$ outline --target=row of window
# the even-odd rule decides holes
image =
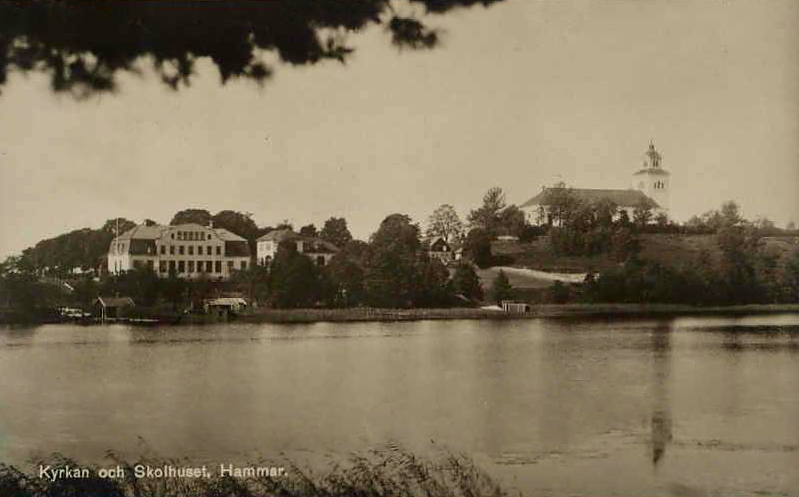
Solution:
[[[176,246],[177,248],[178,255],[185,255],[187,250],[188,255],[194,255],[195,249],[195,245],[190,245],[186,246],[182,245],[174,246],[176,245],[169,245],[169,255],[176,255]],[[212,255],[213,250],[213,246],[209,245],[205,247],[205,255]],[[166,255],[167,245],[160,245],[160,251],[161,255]],[[203,255],[203,246],[196,246],[197,255]],[[216,246],[215,251],[216,255],[221,256],[222,254],[221,246]]]
[[[203,232],[187,231],[178,231],[171,234],[171,238],[183,241],[198,241],[211,240],[212,238],[211,234],[207,234]]]
[[[159,272],[164,273],[169,273],[174,272],[178,274],[191,273],[213,273],[222,274],[222,261],[159,261]],[[227,261],[228,272],[232,272],[235,268],[234,261]],[[243,270],[247,270],[247,261],[240,261],[239,269]],[[148,265],[152,268],[152,261],[148,261]]]
[[[664,189],[665,187],[665,182],[661,181],[656,181],[654,185],[654,188],[657,189]]]
[[[266,256],[258,259],[258,264],[262,266],[268,266],[271,264],[272,258],[271,256]],[[316,265],[323,268],[326,264],[326,260],[324,256],[316,256],[315,261]]]

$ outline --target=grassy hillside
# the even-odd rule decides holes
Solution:
[[[507,242],[494,242],[492,249],[495,256],[505,256],[509,266],[555,272],[574,273],[598,271],[616,266],[618,262],[612,259],[606,254],[591,256],[559,256],[552,251],[547,237],[541,237],[531,243]],[[714,235],[645,234],[640,236],[642,246],[641,257],[650,260],[660,262],[671,267],[688,267],[697,266],[701,253],[706,252],[712,261],[717,262],[722,258]],[[799,237],[771,237],[763,239],[764,250],[775,253],[781,258],[799,248]],[[535,287],[535,282],[519,282],[521,287]],[[511,277],[511,284],[517,285]]]
[[[518,289],[537,289],[550,287],[552,281],[539,278],[519,272],[509,271],[505,271],[512,286]],[[477,273],[484,290],[492,288],[493,282],[499,272],[499,268],[494,267],[485,269],[478,269]]]

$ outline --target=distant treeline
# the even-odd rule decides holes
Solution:
[[[799,302],[799,251],[785,257],[764,247],[763,236],[795,233],[778,229],[764,219],[752,223],[742,218],[734,201],[679,226],[664,216],[654,216],[646,204],[635,209],[632,219],[610,202],[580,203],[567,189],[555,190],[553,227],[530,226],[517,206],[505,204],[503,190],[492,187],[463,224],[452,207],[445,204],[436,209],[428,219],[425,234],[407,214],[388,215],[368,241],[354,240],[343,218],[330,217],[319,231],[312,223],[297,230],[303,235],[325,239],[340,248],[328,265],[319,268],[290,242],[282,243],[269,266],[249,265],[248,269],[236,272],[228,283],[203,279],[188,281],[175,277],[162,278],[145,268],[118,275],[73,275],[73,268],[93,269],[100,266],[112,238],[136,225],[127,219],[110,219],[99,230],[78,230],[41,242],[0,264],[0,310],[40,314],[56,305],[74,304],[86,307],[99,295],[130,295],[138,305],[172,312],[201,304],[203,300],[223,293],[238,292],[263,305],[278,308],[369,306],[383,308],[440,307],[462,306],[526,296],[513,288],[501,271],[489,289],[483,288],[474,268],[510,263],[491,251],[494,238],[509,234],[524,242],[543,237],[553,253],[561,257],[605,254],[618,265],[591,275],[583,285],[554,285],[542,299],[551,302],[598,302],[677,303],[711,305]],[[677,253],[674,258],[683,264],[662,264],[642,258],[642,236],[651,233],[712,233],[717,246],[694,261]],[[256,238],[276,228],[294,228],[287,220],[276,226],[258,227],[249,214],[226,210],[213,215],[205,209],[185,209],[175,214],[169,224],[194,223],[224,228],[247,239],[253,250]],[[438,237],[448,241],[452,249],[461,248],[463,259],[447,267],[429,254],[429,241]],[[60,281],[67,280],[73,291],[67,292]]]
[[[654,224],[647,222],[648,216],[637,209],[633,221],[615,220],[608,214],[607,205],[579,206],[576,211],[565,211],[561,225],[549,230],[550,242],[555,253],[574,255],[610,254],[621,264],[616,268],[604,270],[597,275],[590,275],[585,285],[577,289],[558,284],[551,289],[550,300],[558,302],[578,301],[618,303],[663,303],[709,305],[728,305],[754,303],[799,303],[799,249],[785,257],[767,248],[763,241],[764,236],[795,234],[789,230],[779,230],[770,222],[763,220],[752,222],[743,218],[736,203],[727,201],[720,209],[694,218],[682,227],[666,221]],[[679,233],[713,233],[716,243],[717,261],[707,252],[702,252],[698,260],[669,265],[642,258],[639,234],[652,232]]]

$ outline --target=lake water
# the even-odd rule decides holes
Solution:
[[[151,328],[56,325],[27,328],[0,328],[0,461],[22,463],[35,453],[61,452],[82,461],[101,461],[107,448],[134,456],[148,450],[161,456],[225,462],[259,455],[298,458],[303,454],[345,454],[393,441],[420,452],[442,447],[470,455],[509,490],[520,489],[523,495],[799,495],[799,316],[793,315],[726,318],[673,318],[658,320],[597,320],[447,321],[384,323],[324,323],[308,325],[240,324]]]

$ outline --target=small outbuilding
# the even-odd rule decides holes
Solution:
[[[95,316],[100,316],[103,321],[110,319],[118,319],[122,317],[120,311],[125,308],[135,306],[134,301],[129,297],[103,297],[101,296],[96,299],[94,304]]]
[[[206,311],[225,310],[229,312],[240,312],[247,309],[247,301],[241,297],[222,297],[218,298],[206,300],[204,304]]]
[[[528,303],[511,301],[502,301],[502,310],[507,313],[527,313],[531,311],[531,307]]]

